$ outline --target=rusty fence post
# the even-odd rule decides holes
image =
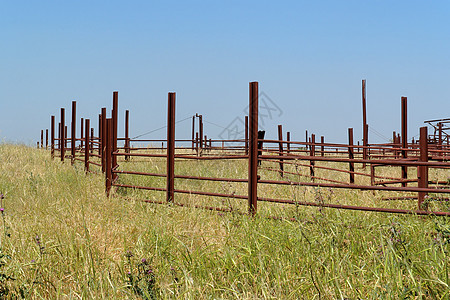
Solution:
[[[367,152],[368,136],[367,138],[368,131],[366,127],[367,127],[366,105],[366,79],[362,80],[362,97],[363,117],[363,159],[366,160],[367,158]],[[363,168],[365,168],[365,163],[363,163]]]
[[[192,118],[192,144],[191,148],[192,146],[192,151],[196,150],[195,149],[195,115],[193,115]]]
[[[324,149],[325,151],[324,146],[324,136],[321,136],[321,150],[320,150],[322,158],[324,155]]]
[[[439,122],[438,125],[438,147],[439,153],[438,151],[438,156],[443,156],[443,152],[442,151],[443,147],[442,146],[443,142],[442,135],[442,122]]]
[[[76,153],[75,155],[76,134],[76,130],[75,132],[76,126],[76,101],[72,101],[72,113],[71,132],[71,162],[72,166],[74,163]]]
[[[60,142],[59,140],[60,146],[60,150],[61,160],[63,163],[65,156],[65,116],[65,109],[63,108],[61,108],[61,112],[60,131]]]
[[[315,134],[311,134],[310,151],[310,156],[313,157],[315,156]],[[312,180],[313,182],[314,180],[315,174],[314,165],[315,167],[315,162],[314,160],[310,160],[310,176]]]
[[[370,171],[371,186],[374,186],[375,184],[375,167],[371,162],[370,166],[370,170],[371,172]]]
[[[61,151],[61,124],[59,121],[58,126],[58,146],[57,144],[58,151]]]
[[[419,161],[424,162],[428,162],[428,134],[427,127],[420,127],[420,141],[419,139],[420,154]],[[428,188],[428,166],[419,166],[417,172],[418,170],[418,188]],[[425,192],[418,192],[418,208],[419,210],[423,209],[427,209],[427,204],[423,204],[425,197],[428,194]]]
[[[401,97],[401,109],[402,113],[401,120],[402,124],[401,129],[402,133],[401,139],[402,137],[401,143],[402,151],[401,151],[403,160],[407,158],[407,149],[408,145],[407,140],[407,97]],[[401,167],[402,171],[402,179],[405,180],[407,179],[407,169],[406,165]],[[402,186],[405,187],[407,186],[407,182],[402,182]]]
[[[249,214],[254,216],[257,211],[257,201],[258,161],[258,82],[250,82],[249,85],[249,151],[248,168],[249,166],[248,175],[248,206]]]
[[[202,115],[199,115],[199,151],[200,156],[202,155],[203,145],[203,124]]]
[[[175,175],[174,172],[175,150],[175,104],[176,94],[173,92],[170,93],[168,93],[168,108],[167,131],[167,173],[166,182],[167,186],[166,191],[166,198],[167,202],[174,202],[174,179]]]
[[[114,154],[117,152],[117,148],[118,128],[118,92],[114,90],[113,95],[113,107],[112,111],[113,127],[113,136],[112,153],[113,151],[112,158],[112,165],[115,170],[117,167],[117,155]],[[113,172],[112,178],[113,176],[113,180],[116,180],[118,174],[114,173]]]
[[[130,146],[129,129],[129,110],[126,110],[125,113],[125,153],[130,153]],[[125,158],[126,161],[129,161],[130,156],[126,155]]]
[[[94,151],[94,142],[93,144],[94,138],[94,128],[91,128],[90,131],[91,136],[90,141],[90,150],[92,154]]]
[[[55,141],[55,116],[51,116],[51,130],[50,135],[51,135],[50,139],[51,157],[53,159],[54,159]]]
[[[245,128],[245,154],[248,155],[249,153],[249,149],[248,132],[248,116],[245,116],[245,124],[244,122]]]
[[[64,127],[64,137],[65,135],[64,143],[64,147],[67,148],[68,148],[68,129],[67,125],[65,126]]]
[[[106,154],[107,134],[107,130],[106,108],[102,108],[101,111],[101,116],[102,120],[101,125],[102,130],[101,137],[101,143],[100,141],[101,149],[102,171],[104,174],[106,171]]]
[[[44,130],[41,130],[40,135],[40,148],[43,148],[43,134]],[[38,149],[39,147],[39,142],[38,144]]]
[[[102,126],[102,113],[99,114],[98,125],[98,156],[99,154],[101,158],[102,156],[102,131],[103,133]]]
[[[280,160],[279,158],[280,173],[279,171],[281,177],[283,177],[284,173],[284,166],[282,157],[283,155],[283,146],[282,129],[282,125],[278,125],[278,129],[279,151]]]
[[[113,122],[112,118],[108,118],[105,123],[107,124],[103,127],[106,135],[105,140],[105,162],[106,160],[105,167],[105,175],[106,181],[105,179],[106,191],[107,197],[109,197],[112,185],[112,159],[111,155],[113,147],[112,148],[113,136]]]
[[[89,135],[90,127],[90,121],[91,120],[87,119],[85,121],[85,146],[84,150],[85,170],[87,174],[89,171],[89,165],[90,147]]]
[[[348,128],[348,141],[349,145],[348,150],[349,159],[354,159],[353,137],[353,128]],[[349,172],[350,179],[350,183],[353,184],[354,184],[355,181],[354,176],[354,163],[355,162],[351,161],[349,163],[349,168],[350,174]]]
[[[50,130],[46,129],[45,140],[45,149],[48,149],[48,145],[49,131]]]
[[[291,146],[290,140],[291,142],[290,134],[289,130],[287,133],[287,138],[286,136],[287,140],[287,143],[288,141],[287,146],[287,152],[289,155]]]
[[[84,118],[81,118],[80,129],[80,151],[84,150],[83,149],[84,143],[84,132],[85,134],[84,125]]]

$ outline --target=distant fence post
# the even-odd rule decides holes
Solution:
[[[315,134],[311,134],[310,152],[310,156],[313,157],[315,156]],[[315,162],[314,160],[310,160],[310,176],[312,180],[314,182],[315,172],[314,168]]]
[[[367,133],[368,135],[367,127],[366,108],[366,79],[362,80],[362,96],[363,116],[363,142],[363,160],[367,160],[367,148],[368,140]],[[365,168],[366,164],[364,162],[363,164],[363,168]]]
[[[51,150],[51,158],[54,159],[55,140],[55,116],[51,116],[51,137],[50,141],[51,145],[50,144]]]
[[[248,204],[249,214],[254,216],[257,211],[257,185],[258,177],[257,179],[258,161],[258,82],[250,82],[249,87],[249,157],[248,164],[249,168],[248,181]]]
[[[106,108],[102,108],[101,111],[101,126],[102,130],[100,139],[101,139],[100,143],[101,147],[101,154],[102,168],[102,172],[105,173],[106,171],[106,154],[107,134],[107,129]]]
[[[43,148],[43,143],[44,145],[43,138],[43,134],[44,130],[41,130],[40,139],[41,140],[40,143],[40,148]]]
[[[102,115],[100,112],[98,122],[98,154],[101,158],[102,152],[102,119]]]
[[[170,93],[168,93],[168,104],[167,143],[167,175],[166,179],[167,183],[166,194],[166,198],[167,202],[174,202],[174,169],[175,147],[175,104],[176,94],[173,92]]]
[[[125,115],[125,153],[130,153],[130,146],[129,129],[129,110],[126,110]],[[125,160],[128,161],[130,157],[131,156],[125,155]]]
[[[202,115],[199,115],[199,146],[200,150],[199,152],[200,156],[202,155],[203,145],[203,124]]]
[[[111,188],[112,186],[112,159],[111,155],[113,147],[112,148],[113,132],[113,122],[112,118],[108,118],[106,121],[106,126],[104,127],[106,135],[105,142],[106,146],[105,153],[105,159],[106,163],[105,165],[106,173],[105,171],[106,177],[106,191],[107,197],[109,197]]]
[[[73,166],[75,159],[75,154],[76,134],[76,101],[72,101],[72,113],[71,132],[71,163]]]
[[[428,162],[428,136],[427,127],[420,127],[420,138],[419,142],[420,152],[420,156],[419,161],[424,162]],[[428,188],[428,166],[418,166],[418,188]],[[419,210],[427,208],[427,204],[423,205],[424,199],[427,194],[426,192],[418,192],[418,208]]]
[[[81,118],[80,127],[80,151],[82,151],[84,144],[84,132],[85,134],[84,125],[84,118]]]
[[[349,159],[352,160],[354,159],[353,137],[353,128],[348,128],[348,141],[349,145],[348,149]],[[349,168],[350,174],[349,172],[350,179],[350,183],[353,184],[355,182],[354,177],[354,163],[355,162],[351,161],[349,163]]]
[[[113,137],[112,152],[116,154],[117,148],[118,127],[118,92],[114,90],[113,95],[113,107],[112,111],[113,133]],[[117,168],[117,157],[116,155],[112,155],[112,164],[113,168]],[[117,178],[117,174],[113,172],[112,176],[114,181]]]
[[[47,128],[46,130],[46,132],[45,137],[46,135],[45,142],[45,149],[48,149],[48,137],[49,133]]]
[[[407,140],[407,97],[401,97],[401,110],[402,114],[401,118],[402,124],[401,128],[402,134],[401,139],[402,137],[401,143],[402,149],[401,154],[402,152],[402,158],[405,159],[407,158],[407,149],[408,145]],[[406,165],[401,167],[402,171],[402,179],[405,180],[407,179],[407,169]],[[407,182],[402,182],[402,186],[405,187],[407,186]]]
[[[291,142],[290,144],[291,139],[290,135],[290,131],[287,131],[286,135],[287,145],[287,151],[288,155],[290,154]]]
[[[192,138],[191,136],[192,140],[192,151],[194,151],[195,147],[195,115],[193,115],[192,118]]]
[[[321,150],[320,150],[322,158],[324,155],[324,136],[321,136]]]
[[[90,128],[90,121],[91,120],[87,119],[85,121],[85,149],[84,147],[85,152],[84,156],[85,162],[85,169],[86,173],[89,172],[89,165],[90,147],[90,143],[89,138],[90,132],[89,134]]]
[[[93,144],[94,138],[94,128],[91,128],[90,131],[91,136],[90,139],[90,148],[92,154],[94,151],[94,142]]]
[[[282,128],[282,124],[278,125],[278,131],[279,149],[279,154],[280,158],[279,162],[280,170],[280,176],[283,177],[284,173],[284,168],[283,159],[281,158],[283,155],[283,147]]]
[[[245,128],[245,154],[248,155],[249,153],[249,149],[248,132],[248,116],[245,116],[245,124],[244,122]]]
[[[61,108],[60,134],[60,142],[59,140],[60,147],[60,151],[61,159],[62,163],[64,161],[65,153],[65,109],[63,108]]]

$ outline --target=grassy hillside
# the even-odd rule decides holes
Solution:
[[[118,191],[109,198],[105,197],[103,176],[93,174],[85,175],[81,165],[72,166],[51,160],[49,152],[22,146],[0,145],[0,192],[4,195],[1,201],[0,260],[0,298],[73,299],[109,298],[114,299],[207,299],[211,298],[240,299],[270,298],[275,299],[402,299],[406,298],[449,299],[450,270],[450,218],[408,216],[277,205],[261,205],[261,212],[255,219],[235,213],[221,213],[174,206],[149,204],[137,200],[145,197],[164,201],[165,194]],[[317,201],[321,198],[336,197],[348,204],[363,200],[372,203],[378,195],[368,192],[322,191],[303,188],[293,191],[291,187],[281,188],[268,187],[261,193],[272,193],[307,201]],[[191,161],[187,166],[177,167],[177,174],[187,174],[188,170],[198,170],[203,175],[246,178],[246,166],[219,165],[213,168]],[[245,204],[180,195],[180,201],[195,201],[245,210]],[[207,182],[223,192],[246,194],[245,185],[237,187]],[[269,219],[268,215],[294,216],[297,221]],[[187,181],[176,187],[189,187]],[[159,164],[152,162],[148,168],[153,168]]]

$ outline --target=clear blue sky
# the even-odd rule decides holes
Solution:
[[[237,117],[243,117],[248,101],[248,82],[259,81],[260,89],[283,110],[281,116],[275,115],[264,124],[269,138],[276,136],[276,124],[283,124],[285,130],[291,131],[293,139],[304,140],[304,130],[326,137],[326,141],[347,142],[347,127],[354,127],[356,139],[361,138],[361,79],[367,79],[368,122],[370,127],[389,139],[393,130],[400,131],[400,97],[408,96],[409,136],[416,136],[425,119],[449,117],[450,73],[450,3],[445,1],[161,1],[0,1],[0,140],[36,144],[41,129],[49,128],[51,115],[59,116],[59,107],[70,108],[72,99],[78,101],[78,117],[92,118],[95,127],[101,107],[111,108],[112,91],[119,90],[119,134],[123,134],[124,109],[130,109],[132,137],[166,125],[167,91],[177,91],[177,120],[183,119],[197,112],[204,115],[206,135],[217,138],[224,128]],[[190,138],[190,122],[178,123],[176,138]],[[370,142],[383,142],[383,138],[370,130]],[[165,130],[160,130],[144,137],[160,138],[165,136]]]

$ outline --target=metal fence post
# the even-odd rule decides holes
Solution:
[[[310,152],[310,156],[313,157],[315,156],[315,134],[311,134]],[[312,180],[314,182],[315,172],[314,168],[315,162],[314,160],[310,160],[310,176]]]
[[[72,113],[71,132],[71,163],[73,166],[75,159],[75,152],[76,130],[75,132],[76,126],[76,101],[72,101]]]
[[[166,198],[167,202],[174,202],[174,169],[175,147],[175,103],[176,95],[173,91],[172,93],[168,93],[168,116],[167,123],[168,121],[167,132],[167,175],[166,182],[167,180]]]
[[[348,128],[348,133],[349,145],[348,149],[349,159],[354,159],[353,139],[353,128]],[[349,168],[350,174],[349,172],[350,179],[350,183],[353,184],[354,184],[355,180],[354,179],[354,162],[350,161],[349,164]]]
[[[367,148],[368,141],[367,134],[368,132],[366,127],[367,127],[366,107],[366,80],[362,80],[362,96],[363,116],[363,159],[366,160],[367,158]],[[365,168],[366,163],[363,163],[363,168]]]
[[[51,131],[50,135],[51,135],[50,141],[51,145],[50,144],[51,150],[51,158],[54,159],[55,140],[55,116],[51,116]]]
[[[91,120],[87,119],[85,121],[85,149],[84,147],[85,152],[84,156],[85,162],[85,169],[86,173],[89,172],[89,165],[90,147],[89,135],[90,127],[90,121]]]
[[[428,162],[428,134],[427,127],[420,127],[420,141],[419,139],[420,154],[419,161],[424,162]],[[418,188],[428,188],[428,166],[418,166]],[[424,199],[427,194],[426,192],[418,192],[418,208],[419,210],[427,208],[427,204],[423,205]]]
[[[113,137],[112,151],[114,154],[117,150],[117,146],[118,128],[118,92],[114,90],[113,95],[113,107],[112,111],[113,129],[113,134],[112,139]],[[112,164],[113,168],[117,168],[117,157],[116,155],[112,155]],[[118,174],[114,173],[113,174],[113,180],[115,180]]]
[[[60,142],[59,140],[60,146],[60,150],[61,160],[63,163],[65,156],[65,109],[63,108],[61,108],[61,113],[60,136]]]
[[[324,155],[324,136],[321,136],[321,150],[320,150],[322,158]]]
[[[106,155],[107,135],[107,130],[106,108],[102,108],[101,111],[101,124],[102,131],[100,139],[101,139],[100,143],[101,147],[101,154],[102,168],[102,172],[105,173],[106,171]]]
[[[125,151],[126,153],[130,153],[130,146],[129,129],[129,110],[126,110],[125,113]],[[131,156],[125,155],[125,160],[128,161],[130,157]]]
[[[290,134],[289,130],[287,133],[287,137],[286,138],[288,143],[287,144],[287,152],[289,155],[291,146],[290,140],[291,142]]]
[[[257,185],[258,177],[257,179],[258,161],[258,82],[250,82],[249,85],[249,160],[248,167],[249,165],[248,184],[248,207],[250,215],[255,215],[257,211]]]
[[[249,149],[248,132],[248,116],[245,116],[245,123],[244,121],[245,129],[245,154],[248,155],[249,153]]]
[[[112,186],[112,159],[111,155],[113,147],[112,148],[113,132],[113,122],[112,118],[108,118],[106,121],[106,125],[107,126],[103,127],[106,135],[105,142],[105,168],[106,180],[105,179],[106,186],[106,191],[107,197],[109,197],[111,188]]]
[[[405,159],[407,158],[407,149],[408,145],[407,140],[407,97],[401,97],[401,107],[402,115],[401,119],[402,123],[401,129],[402,133],[401,139],[402,137],[401,143],[402,149],[401,154],[402,152],[402,158]],[[406,165],[401,167],[402,171],[402,179],[405,180],[407,179],[407,169]],[[405,187],[407,186],[407,182],[402,182],[402,186]]]
[[[280,161],[279,159],[280,172],[279,172],[281,177],[283,177],[284,173],[284,168],[283,159],[281,158],[283,155],[283,144],[282,139],[283,141],[282,134],[282,125],[278,125],[278,133],[279,147],[279,151]]]
[[[84,144],[84,132],[85,134],[84,125],[84,118],[81,118],[80,127],[80,151],[82,151]]]
[[[194,151],[195,147],[194,143],[195,145],[195,115],[193,115],[192,120],[192,151]]]

